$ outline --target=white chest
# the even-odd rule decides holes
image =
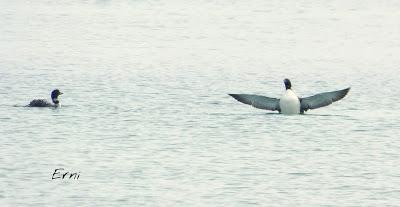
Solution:
[[[295,93],[290,89],[289,89],[287,90],[286,90],[282,97],[281,96],[280,103],[281,113],[284,114],[299,114],[300,112],[300,103],[299,99]]]

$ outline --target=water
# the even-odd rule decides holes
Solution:
[[[276,206],[396,206],[400,201],[400,140],[398,73],[400,62],[400,3],[396,1],[261,1],[106,1],[17,1],[0,1],[0,206]],[[291,78],[294,89],[301,97],[351,86],[350,94],[343,100],[328,107],[310,111],[305,116],[285,116],[249,107],[234,100],[226,93],[251,93],[279,97],[284,88],[282,79]],[[55,87],[65,93],[61,97],[62,109],[20,107],[35,98],[47,98]],[[51,179],[56,168],[80,173],[80,179]]]

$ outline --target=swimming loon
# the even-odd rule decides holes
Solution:
[[[58,96],[64,94],[57,89],[54,89],[51,94],[51,98],[53,103],[51,103],[46,100],[42,99],[36,99],[31,101],[28,106],[31,107],[59,107],[61,106],[58,99]]]
[[[263,96],[246,94],[228,94],[237,100],[241,102],[246,104],[251,105],[256,108],[268,110],[277,111],[283,114],[304,114],[304,112],[310,109],[314,109],[326,106],[345,97],[349,91],[350,87],[345,89],[336,91],[321,93],[308,97],[303,98],[299,98],[294,92],[291,88],[291,83],[289,79],[284,79],[284,82],[286,90],[280,99],[275,98],[271,98]]]

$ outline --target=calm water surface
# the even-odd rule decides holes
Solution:
[[[271,1],[177,1],[48,1],[44,0],[30,1],[0,1],[0,206],[302,206],[397,206],[400,202],[400,118],[399,78],[400,60],[400,3],[396,1]],[[252,93],[278,97],[283,93],[282,79],[288,77],[299,96],[352,87],[347,98],[328,107],[312,111],[303,116],[285,116],[249,107],[234,100],[226,93]],[[58,88],[65,93],[61,97],[62,109],[20,107],[35,98],[48,98],[53,88]],[[51,180],[55,168],[81,173],[79,180]]]

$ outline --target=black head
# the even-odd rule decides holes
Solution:
[[[286,89],[286,90],[291,89],[291,84],[290,80],[286,78],[285,80],[284,78],[284,82]]]
[[[61,92],[57,89],[56,89],[52,91],[51,95],[52,101],[56,104],[58,104],[59,103],[58,98],[58,96],[64,94]]]

